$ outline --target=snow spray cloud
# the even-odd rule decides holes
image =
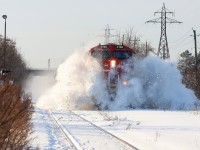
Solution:
[[[31,76],[31,75],[26,79],[28,80],[24,81],[23,90],[27,93],[31,93],[32,97],[32,100],[35,104],[35,102],[48,88],[54,84],[54,79],[53,75],[43,76]]]
[[[98,62],[93,58],[83,51],[77,51],[67,59],[64,63],[60,65],[57,71],[56,84],[51,88],[42,96],[38,99],[37,106],[44,108],[73,109],[95,109],[95,105],[101,104],[102,108],[109,104],[108,95],[106,91],[106,86],[105,82],[102,77],[100,70],[100,66]]]
[[[197,98],[192,90],[186,88],[184,84],[181,83],[182,77],[179,71],[174,63],[167,61],[162,60],[157,57],[150,57],[150,56],[144,59],[134,62],[134,69],[130,70],[130,68],[126,78],[129,78],[129,83],[127,87],[120,86],[118,89],[115,105],[112,105],[112,109],[126,108],[128,107],[137,108],[160,109],[180,110],[181,109],[190,109],[194,108],[194,104],[197,103]]]
[[[176,65],[170,62],[164,61],[156,57],[148,57],[142,60],[134,61],[130,61],[131,65],[134,64],[134,69],[127,68],[128,74],[125,75],[125,78],[128,79],[128,85],[126,86],[119,85],[116,95],[115,101],[110,101],[110,97],[106,88],[106,83],[102,76],[100,64],[93,58],[83,51],[77,51],[69,57],[64,63],[59,66],[56,79],[56,84],[47,91],[41,96],[37,102],[37,106],[44,108],[73,109],[96,109],[98,105],[103,109],[107,108],[113,110],[132,108],[162,109],[170,109],[174,110],[181,109],[190,109],[194,104],[197,99],[192,91],[186,88],[181,82],[181,75],[176,66]]]

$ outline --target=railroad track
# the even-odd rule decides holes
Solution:
[[[88,126],[90,126],[90,130],[92,127],[92,131],[90,131],[87,129],[86,129],[89,135],[90,134],[96,130],[98,133],[98,135],[102,135],[108,139],[109,139],[107,142],[112,145],[112,144],[116,144],[116,143],[122,147],[118,149],[138,150],[138,148],[137,148],[131,144],[116,136],[100,127],[96,125],[90,121],[72,111],[68,111],[67,117],[71,116],[70,121],[74,120],[74,124],[76,122],[82,122]],[[81,137],[78,137],[78,134],[76,133],[73,134],[73,129],[71,126],[69,127],[68,128],[66,124],[62,124],[60,120],[60,118],[65,118],[63,117],[59,117],[50,110],[48,112],[50,117],[51,117],[55,124],[59,129],[65,137],[70,145],[71,148],[74,149],[79,150],[86,149],[90,149],[87,147],[83,147],[86,145],[81,142]],[[90,141],[93,139],[88,139],[88,141]],[[98,149],[99,147],[95,148],[92,149]],[[90,142],[90,143],[91,144],[93,142]],[[104,146],[103,144],[102,146]],[[100,149],[102,149],[101,147]],[[96,138],[96,135],[95,136]]]
[[[58,128],[61,132],[67,141],[67,143],[70,145],[68,145],[71,149],[78,150],[82,150],[82,149],[79,144],[79,143],[76,142],[76,138],[75,140],[72,135],[65,129],[61,123],[58,118],[55,117],[55,116],[49,108],[48,112],[49,116],[53,122]]]
[[[129,143],[118,137],[111,133],[96,125],[90,121],[86,119],[72,111],[70,111],[70,112],[83,120],[89,123],[96,128],[100,130],[114,138],[124,144],[129,146],[131,149],[135,150],[139,150],[139,149]]]

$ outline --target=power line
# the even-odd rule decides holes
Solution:
[[[186,40],[190,38],[190,36],[188,36],[186,37],[180,41],[178,43],[177,41],[175,45],[175,43],[171,44],[171,47],[179,45],[186,41]]]
[[[187,42],[181,45],[177,45],[171,46],[169,47],[174,49],[177,48],[181,48],[187,45],[190,45],[188,44],[192,42],[190,41]]]
[[[169,42],[173,44],[178,42],[178,44],[181,39],[181,42],[183,38],[186,39],[183,37],[187,36],[186,38],[190,37],[188,36],[190,32],[191,32],[191,29],[190,29],[180,37],[179,38],[172,42]]]
[[[197,6],[196,2],[198,2],[198,0],[194,0],[192,1],[190,0],[188,4],[186,4],[186,6],[182,8],[182,10],[177,12],[185,14],[183,13],[187,14],[185,15],[181,15],[183,16],[179,19],[182,19],[187,15],[187,17],[188,17],[195,14],[196,13],[196,9],[192,6]]]
[[[189,8],[191,8],[191,7],[196,0],[190,1],[192,0],[189,0],[187,1],[183,4],[182,5],[183,7],[176,11],[179,13],[183,13],[182,12]]]
[[[155,14],[159,14],[157,13],[161,14],[161,17],[151,20],[150,20],[145,23],[161,23],[161,33],[159,45],[157,55],[161,57],[162,59],[166,59],[170,57],[168,45],[167,39],[166,28],[166,24],[168,23],[172,24],[170,23],[179,23],[179,24],[183,22],[181,22],[167,17],[167,14],[172,14],[173,16],[173,12],[170,11],[166,8],[164,2],[161,10],[162,11],[157,11],[153,13]]]

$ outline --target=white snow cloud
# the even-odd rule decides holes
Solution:
[[[110,109],[118,109],[137,108],[170,109],[176,110],[179,109],[191,109],[197,99],[192,90],[186,88],[181,81],[182,76],[174,63],[168,61],[164,61],[156,57],[148,57],[142,60],[138,60],[130,61],[130,63],[134,63],[134,69],[129,69],[129,73],[125,76],[129,79],[126,87],[119,85],[116,97],[114,101],[110,101],[109,95],[106,89],[106,83],[102,76],[101,71],[101,67],[99,63],[93,58],[88,55],[84,50],[79,50],[72,55],[62,64],[58,68],[56,80],[57,80],[56,84],[47,91],[44,95],[40,97],[36,105],[43,108],[82,109],[96,109],[97,104],[103,109],[107,108]]]

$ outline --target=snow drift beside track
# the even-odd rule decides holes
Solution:
[[[96,109],[96,105],[101,105],[102,109],[108,108],[112,110],[113,109],[141,108],[164,109],[170,109],[174,110],[185,109],[189,109],[193,108],[195,103],[197,99],[193,91],[185,87],[181,82],[181,75],[175,64],[167,61],[164,61],[156,57],[148,57],[142,60],[134,61],[134,70],[129,68],[129,77],[128,86],[124,87],[120,86],[118,89],[116,99],[112,103],[109,99],[109,96],[106,89],[106,84],[101,74],[101,68],[98,62],[93,58],[83,51],[77,51],[72,55],[62,64],[58,68],[56,80],[56,84],[47,91],[38,99],[37,106],[44,108],[73,109]]]

